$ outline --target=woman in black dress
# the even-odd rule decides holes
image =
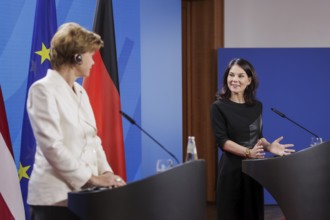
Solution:
[[[211,121],[212,127],[216,140],[217,147],[223,151],[218,168],[217,193],[217,206],[218,220],[257,220],[264,219],[264,212],[263,189],[261,185],[241,171],[242,166],[241,163],[243,159],[250,158],[264,158],[264,150],[280,156],[291,154],[294,150],[288,148],[294,146],[291,144],[279,144],[283,137],[280,137],[271,143],[264,138],[262,132],[262,103],[256,99],[256,91],[258,84],[256,74],[253,66],[247,61],[243,59],[232,59],[224,73],[222,89],[217,96],[217,100],[211,105]]]

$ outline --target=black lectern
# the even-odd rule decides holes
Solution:
[[[74,192],[68,194],[68,206],[71,211],[81,219],[86,220],[140,220],[200,220],[205,219],[206,211],[205,164],[205,160],[198,160],[179,165],[169,170],[144,179],[136,182],[130,183],[123,187],[112,189],[100,190],[85,192]]]
[[[313,219],[322,220],[330,220],[330,142],[326,142],[316,146],[311,147],[284,157],[277,157],[264,159],[246,160],[242,162],[242,171],[252,177],[265,187],[273,196],[276,200],[281,208],[287,220],[309,220]]]

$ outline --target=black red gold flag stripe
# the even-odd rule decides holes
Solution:
[[[116,52],[115,33],[112,0],[99,0],[97,4],[93,30],[95,33],[99,34],[104,42],[104,47],[94,54],[94,60],[95,63],[92,68],[90,76],[84,80],[83,85],[89,96],[90,100],[95,116],[98,130],[98,134],[102,140],[102,144],[108,160],[115,173],[126,179],[126,173],[125,156],[123,136],[122,125],[122,119],[120,113],[121,108],[119,87],[117,59]]]

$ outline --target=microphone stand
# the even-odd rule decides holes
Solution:
[[[151,139],[165,151],[177,162],[177,164],[181,163],[179,161],[174,154],[173,154],[168,150],[154,138],[146,131],[140,126],[136,123],[134,119],[133,119],[125,113],[124,112],[120,110],[121,115],[126,119],[132,124],[136,126],[145,134]]]
[[[273,108],[270,109],[281,117],[284,118],[285,118],[301,128],[313,135],[315,137],[320,138],[320,137],[306,128],[294,121],[286,116],[286,115],[279,111]]]

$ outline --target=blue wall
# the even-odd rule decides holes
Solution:
[[[289,118],[295,121],[321,137],[326,141],[330,139],[329,125],[330,119],[330,104],[329,100],[330,88],[329,84],[330,78],[329,60],[330,52],[330,48],[252,48],[246,49],[236,48],[218,49],[218,84],[220,89],[222,82],[223,73],[230,60],[238,57],[246,59],[254,65],[259,79],[259,88],[257,94],[258,99],[263,102],[263,134],[270,142],[283,135],[284,139],[282,143],[294,143],[296,151],[309,147],[312,135],[289,121],[279,116],[269,109],[273,107],[283,113]],[[265,203],[270,204],[275,202],[267,192],[265,195]]]
[[[131,116],[143,127],[164,145],[168,147],[178,158],[182,158],[182,138],[181,73],[181,0],[135,0],[129,1],[113,0],[115,21],[118,60],[122,109]],[[1,0],[0,9],[0,83],[3,92],[16,163],[18,163],[20,152],[22,121],[30,53],[36,0],[17,0],[5,1]],[[169,157],[153,143],[149,140],[135,127],[123,119],[124,135],[128,181],[136,180],[155,173],[156,158]],[[78,1],[56,0],[58,26],[66,22],[73,21],[78,23],[90,30],[92,29],[96,0],[90,0]]]
[[[141,2],[141,34],[141,100],[142,126],[148,131],[150,131],[155,138],[172,152],[180,159],[182,158],[182,115],[177,112],[182,109],[182,81],[181,32],[181,1],[175,0],[155,0],[149,1],[145,0]],[[165,152],[158,147],[146,136],[142,136],[142,169],[145,175],[155,174],[156,162],[158,158],[170,158]]]

